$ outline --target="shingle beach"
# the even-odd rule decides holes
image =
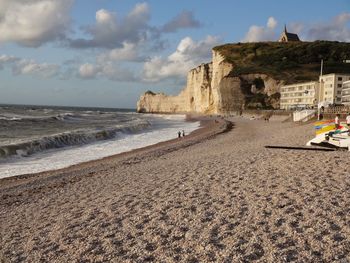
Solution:
[[[1,227],[0,262],[350,262],[350,153],[346,151],[331,152],[277,149],[265,149],[265,145],[305,146],[306,142],[314,136],[312,124],[297,124],[290,122],[282,122],[283,117],[272,117],[270,122],[242,117],[229,117],[234,126],[225,133],[226,124],[224,120],[207,120],[207,126],[192,135],[154,146],[57,171],[0,180],[0,219]]]

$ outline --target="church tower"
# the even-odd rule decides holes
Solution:
[[[296,41],[300,41],[300,40],[297,34],[291,33],[290,34],[287,30],[286,24],[284,27],[284,30],[281,35],[279,39],[279,42],[285,42]]]

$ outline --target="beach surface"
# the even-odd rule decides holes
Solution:
[[[233,123],[233,128],[224,132],[227,127],[224,119],[206,120],[206,127],[189,136],[142,149],[52,172],[8,178],[0,180],[0,221],[1,227],[0,262],[350,262],[350,154],[347,150],[331,152],[275,149],[266,149],[264,145],[304,146],[314,135],[312,124],[295,124],[291,122],[282,122],[283,118],[273,116],[269,122],[241,117],[226,118]]]

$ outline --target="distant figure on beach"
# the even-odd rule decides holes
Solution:
[[[323,113],[321,111],[319,115],[319,120],[322,120],[323,118]]]
[[[325,106],[321,106],[319,116],[319,120],[322,120],[323,119],[324,107]]]
[[[183,129],[182,131],[182,135],[184,138],[185,134],[185,131]]]
[[[335,125],[336,129],[339,129],[340,125],[340,114],[336,114],[335,121]]]
[[[178,138],[181,138],[181,131],[178,131]]]
[[[349,112],[346,117],[346,123],[349,129],[350,129],[350,112]]]

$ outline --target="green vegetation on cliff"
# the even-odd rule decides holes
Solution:
[[[286,43],[272,42],[245,43],[229,44],[214,47],[214,51],[219,51],[227,61],[235,66],[230,75],[237,76],[241,74],[256,73],[262,73],[270,75],[276,79],[283,80],[287,83],[292,83],[306,81],[317,80],[320,72],[320,60],[324,59],[324,74],[331,73],[350,73],[350,63],[344,63],[343,60],[350,60],[350,43],[323,41],[317,41],[313,42],[290,42]]]

